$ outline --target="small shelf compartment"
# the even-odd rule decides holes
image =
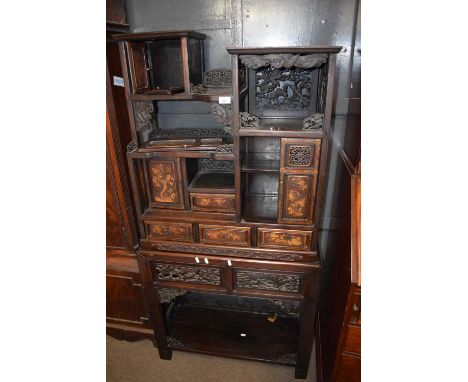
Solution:
[[[171,303],[166,312],[167,331],[168,335],[167,341],[170,347],[174,349],[229,356],[237,358],[249,359],[291,365],[295,365],[297,356],[299,336],[299,321],[298,314],[294,313],[295,309],[299,310],[299,302],[293,301],[286,301],[284,306],[290,307],[291,312],[286,313],[281,310],[280,304],[267,299],[219,295],[209,295],[205,293],[191,292],[182,297],[178,297]]]
[[[197,192],[201,189],[214,189],[218,191],[221,190],[232,190],[234,193],[234,173],[227,172],[223,173],[207,172],[199,172],[191,183],[189,187],[189,191],[193,192]]]
[[[243,214],[244,220],[248,222],[269,223],[277,223],[278,203],[279,173],[269,172],[248,172],[244,174],[246,191],[243,200]]]
[[[234,165],[234,161],[224,160],[217,160],[202,158],[203,159],[190,158],[186,158],[186,166],[188,181],[188,191],[191,193],[229,193],[234,194],[235,190]]]

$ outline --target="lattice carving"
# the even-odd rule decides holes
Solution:
[[[191,84],[191,93],[198,94],[203,94],[207,93],[208,89],[203,85],[197,85]]]
[[[232,73],[230,69],[214,69],[204,73],[204,86],[211,88],[223,88],[232,86]]]
[[[206,171],[223,172],[230,172],[234,171],[234,163],[233,161],[221,160],[215,160],[204,158],[200,160],[200,168]]]
[[[217,146],[216,151],[216,152],[223,153],[232,153],[233,151],[233,144],[224,144],[226,145],[221,145]]]
[[[312,151],[311,146],[294,146],[290,145],[289,148],[289,166],[310,166],[312,159]]]
[[[188,291],[178,289],[166,288],[158,288],[157,293],[158,291],[159,301],[161,303],[169,303],[174,299],[179,296],[187,295]]]
[[[256,89],[255,100],[258,110],[269,109],[288,111],[298,111],[307,110],[310,105],[310,94],[312,87],[312,76],[311,71],[297,68],[282,70],[269,67],[256,71]]]
[[[240,289],[241,288],[272,290],[291,292],[299,292],[300,278],[295,275],[273,274],[274,273],[259,272],[239,271],[236,273],[237,285]]]
[[[246,249],[239,249],[208,247],[198,247],[180,244],[156,243],[152,243],[152,248],[159,250],[167,251],[202,254],[222,256],[244,257],[287,261],[299,261],[303,259],[303,256],[299,254],[280,252],[258,251]]]
[[[215,285],[220,285],[221,282],[219,269],[215,268],[195,267],[189,266],[154,263],[155,276],[158,280],[190,282],[197,283]]]
[[[138,132],[144,130],[151,130],[153,126],[152,125],[152,121],[154,117],[154,107],[152,102],[140,101],[133,101],[133,108],[135,120],[135,127]]]
[[[194,138],[203,137],[231,137],[232,135],[229,130],[221,128],[175,128],[173,129],[160,129],[157,131],[151,131],[149,135],[149,139],[156,139],[161,136],[180,137]]]

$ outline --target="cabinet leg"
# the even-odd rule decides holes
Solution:
[[[308,371],[308,368],[300,368],[296,367],[295,370],[295,378],[298,379],[305,379],[307,375]]]
[[[160,359],[167,360],[171,360],[172,356],[172,350],[170,349],[161,349],[159,348],[158,350],[160,358]]]

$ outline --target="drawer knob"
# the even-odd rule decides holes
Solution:
[[[205,258],[204,261],[206,264],[209,264],[209,262],[207,258]]]
[[[357,304],[354,304],[353,307],[353,311],[355,312],[359,311],[360,308],[359,307]]]
[[[231,260],[227,260],[228,266],[232,266],[232,264]]]
[[[195,259],[196,263],[200,263],[200,261],[198,257],[195,257]]]

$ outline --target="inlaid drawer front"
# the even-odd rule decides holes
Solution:
[[[188,223],[179,223],[157,222],[146,222],[148,237],[151,240],[166,241],[189,242],[193,242],[193,232],[192,225]]]
[[[215,226],[217,225],[207,225],[199,224],[200,242],[202,243],[222,245],[228,245],[241,246],[245,247],[250,245],[250,227]]]
[[[318,169],[321,141],[320,139],[299,139],[283,138],[281,141],[281,168],[288,170],[305,170],[316,173]]]
[[[258,228],[257,243],[258,247],[267,248],[279,248],[295,250],[309,250],[312,237],[312,231],[283,230],[263,228]]]
[[[235,212],[235,196],[228,194],[207,194],[191,193],[190,195],[192,210],[196,211],[219,212]]]
[[[266,290],[299,293],[300,289],[300,283],[301,279],[298,275],[253,271],[239,270],[235,272],[235,287],[240,288]]]
[[[153,262],[153,272],[154,278],[158,281],[174,281],[190,283],[195,283],[213,285],[221,285],[221,278],[220,269],[213,267],[197,266],[193,266],[177,264],[166,264]]]

